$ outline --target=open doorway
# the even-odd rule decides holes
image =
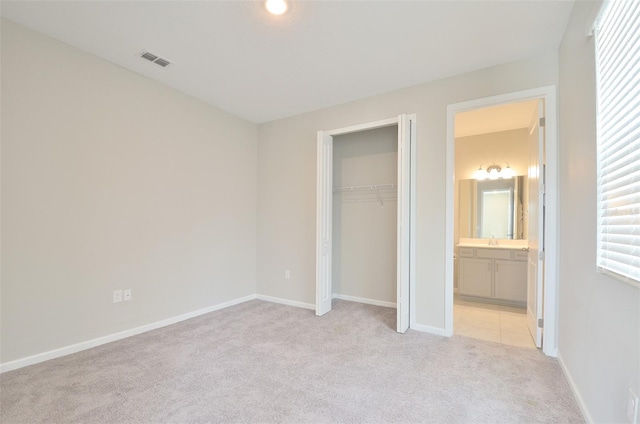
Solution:
[[[536,344],[528,328],[527,312],[528,228],[538,226],[533,221],[538,215],[529,213],[529,193],[530,145],[533,134],[530,127],[538,113],[538,99],[459,112],[455,117],[455,173],[456,177],[454,203],[454,334],[517,346],[535,348]]]
[[[449,106],[448,149],[448,168],[454,176],[447,186],[447,248],[451,254],[447,264],[447,281],[445,329],[447,335],[458,334],[511,345],[542,348],[546,354],[555,355],[555,242],[550,246],[544,240],[555,240],[555,182],[556,178],[555,127],[555,87],[548,87]]]
[[[395,272],[395,302],[397,309],[397,332],[404,332],[408,329],[413,317],[410,305],[412,301],[414,256],[415,239],[412,235],[415,230],[415,194],[415,167],[413,163],[415,156],[411,153],[415,147],[415,116],[401,115],[395,118],[329,131],[318,131],[317,221],[316,280],[316,314],[322,316],[331,310],[334,293],[345,299],[362,301],[368,299],[363,296],[346,295],[334,292],[343,288],[334,286],[334,195],[350,194],[346,201],[362,201],[379,203],[383,207],[385,200],[394,200],[395,214],[394,230],[395,244],[392,249],[393,265]],[[341,138],[356,134],[355,140],[359,140],[358,133],[388,128],[395,127],[397,135],[395,146],[397,150],[394,181],[380,181],[365,183],[357,178],[371,178],[365,173],[355,178],[350,174],[348,179],[356,182],[344,184],[341,173],[334,170],[334,142],[339,143]],[[347,153],[343,149],[339,149],[341,161]],[[371,165],[371,157],[360,162]],[[370,210],[372,216],[371,222],[375,222],[374,211]],[[342,214],[336,224],[342,225]],[[351,284],[351,289],[363,284]],[[335,186],[334,178],[341,185]],[[380,304],[391,303],[383,300]],[[344,199],[339,198],[341,206]],[[343,247],[340,243],[337,248]],[[337,281],[343,286],[343,282]]]

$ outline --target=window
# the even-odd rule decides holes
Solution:
[[[598,167],[598,241],[597,264],[600,270],[635,286],[640,286],[640,1],[610,1],[603,9],[596,25],[596,46],[598,105],[597,163]]]

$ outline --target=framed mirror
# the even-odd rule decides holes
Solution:
[[[466,238],[476,238],[485,239],[493,237],[497,239],[523,239],[526,232],[526,222],[525,218],[526,204],[526,176],[518,176],[511,179],[489,180],[478,181],[474,179],[460,180],[459,187],[459,236]]]

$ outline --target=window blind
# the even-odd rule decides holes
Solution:
[[[609,1],[596,24],[596,40],[598,112],[597,156],[598,168],[598,240],[597,263],[599,269],[634,285],[639,285],[640,281],[640,1]]]

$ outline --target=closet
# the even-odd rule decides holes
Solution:
[[[395,306],[397,295],[397,248],[398,174],[398,125],[334,136],[333,140],[332,275],[332,297],[385,306]]]

